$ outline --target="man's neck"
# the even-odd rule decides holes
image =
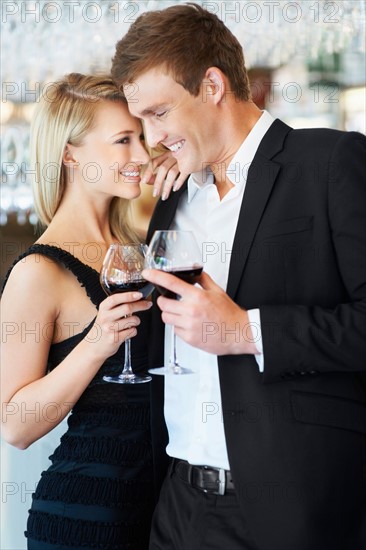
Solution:
[[[220,162],[217,162],[210,167],[214,176],[214,181],[217,188],[221,201],[234,185],[227,176],[227,170],[232,160],[243,143],[262,115],[262,112],[252,101],[235,103],[230,111],[230,118],[229,122],[230,131],[226,133],[227,138],[231,143],[235,143],[235,147],[225,159]],[[226,149],[230,151],[230,146]]]

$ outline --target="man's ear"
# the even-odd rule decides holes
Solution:
[[[71,144],[67,144],[65,147],[63,154],[62,162],[67,166],[75,165],[78,164],[76,159],[74,157],[73,148],[69,145]]]
[[[203,81],[203,86],[202,90],[203,96],[203,101],[205,102],[209,100],[209,98],[216,104],[220,103],[224,96],[225,96],[227,83],[226,85],[227,79],[221,70],[216,67],[210,67],[206,72]]]

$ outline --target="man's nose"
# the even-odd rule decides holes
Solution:
[[[153,122],[148,121],[144,123],[144,131],[145,137],[147,142],[150,147],[155,148],[165,139],[167,134],[165,130],[156,126]]]
[[[133,152],[131,160],[136,163],[136,164],[141,165],[148,163],[150,161],[150,157],[144,145],[144,143],[139,140],[140,141],[137,141],[133,149]]]

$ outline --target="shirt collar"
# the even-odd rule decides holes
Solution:
[[[261,116],[239,148],[229,165],[226,172],[233,185],[243,185],[245,180],[241,177],[235,178],[236,173],[243,173],[242,167],[247,166],[251,163],[256,153],[261,141],[275,119],[268,112],[264,110]],[[188,198],[187,202],[190,203],[197,192],[205,187],[214,183],[214,177],[209,165],[206,168],[190,175],[187,186],[188,190]]]
[[[208,166],[205,168],[197,172],[191,174],[188,180],[187,189],[188,187],[188,202],[189,204],[197,192],[205,187],[214,183],[214,177],[210,167]]]

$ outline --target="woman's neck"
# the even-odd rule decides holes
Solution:
[[[63,248],[68,243],[78,243],[84,245],[91,243],[96,243],[103,247],[108,247],[115,239],[111,232],[109,220],[109,211],[110,203],[100,204],[97,205],[91,201],[84,198],[80,201],[70,200],[66,195],[60,205],[50,224],[38,242],[53,241]]]

